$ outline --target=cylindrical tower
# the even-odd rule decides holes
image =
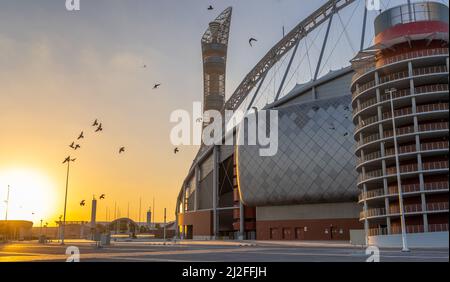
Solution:
[[[214,21],[209,24],[209,27],[202,38],[202,51],[203,59],[204,81],[204,112],[211,110],[221,111],[225,102],[225,88],[226,66],[228,43],[232,9],[228,8],[217,17]]]
[[[439,3],[428,2],[401,5],[385,11],[375,19],[375,45],[361,52],[351,61],[356,72],[352,85],[352,93],[353,121],[356,126],[354,136],[357,143],[355,150],[357,158],[356,168],[359,174],[358,185],[360,192],[359,201],[363,208],[359,219],[364,222],[369,241],[372,236],[400,234],[404,231],[409,236],[413,233],[417,236],[432,236],[431,232],[448,232],[448,218],[449,166],[448,162],[449,142],[449,107],[448,72],[449,66],[448,43],[448,7]]]

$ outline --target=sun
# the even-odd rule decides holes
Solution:
[[[6,219],[6,212],[8,209],[8,220],[28,220],[37,223],[42,219],[47,221],[52,214],[56,205],[55,187],[51,181],[42,173],[33,169],[12,169],[8,170],[0,170],[0,220]],[[7,203],[8,187],[9,185],[9,200]]]

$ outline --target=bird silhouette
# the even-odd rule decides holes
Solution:
[[[98,132],[103,131],[102,124],[103,123],[100,123],[95,131],[96,132]]]
[[[76,144],[74,148],[74,150],[77,150],[81,148],[82,147],[78,144]]]
[[[75,142],[72,142],[69,146],[70,148],[75,149]]]
[[[99,124],[97,118],[92,125],[94,127],[98,126]]]
[[[348,133],[345,133],[344,136],[345,137],[349,135]]]
[[[319,111],[320,108],[318,106],[314,106],[312,109],[316,112]]]
[[[156,84],[155,84],[153,88],[153,89],[157,89],[162,85],[160,83]]]
[[[179,149],[177,146],[174,150],[174,154],[175,154],[179,153]]]
[[[64,164],[71,161],[70,156],[66,158],[63,162],[63,164]]]
[[[119,154],[126,152],[125,151],[125,147],[121,147],[119,150]]]
[[[105,199],[105,196],[107,195],[103,194],[98,198],[103,199]]]
[[[253,46],[253,42],[257,42],[258,40],[254,38],[250,38],[249,40],[249,44],[252,48]]]
[[[82,131],[79,136],[77,140],[84,139],[84,132]]]
[[[80,206],[85,206],[85,200],[83,200],[80,202]]]
[[[213,10],[214,9],[212,5],[209,5],[208,10]]]

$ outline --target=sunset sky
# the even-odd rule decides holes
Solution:
[[[28,219],[38,223],[41,219],[53,225],[63,210],[66,167],[61,163],[69,153],[78,159],[71,167],[67,220],[90,220],[90,201],[94,195],[106,194],[106,200],[99,202],[98,220],[104,220],[107,206],[113,215],[116,201],[122,216],[127,216],[127,205],[130,204],[130,217],[138,221],[139,198],[142,197],[142,219],[154,196],[156,203],[156,221],[163,221],[163,207],[168,208],[168,220],[174,220],[175,199],[198,147],[181,147],[181,153],[174,156],[169,134],[173,125],[169,121],[170,112],[179,109],[192,110],[192,101],[202,101],[202,70],[200,40],[209,22],[228,6],[233,6],[233,13],[227,71],[227,97],[232,93],[245,75],[282,36],[282,25],[288,31],[325,1],[275,0],[127,0],[81,0],[81,12],[66,12],[64,0],[0,0],[0,219],[4,219],[7,184],[11,185],[9,219]],[[334,55],[321,73],[343,66],[350,58]],[[82,148],[74,153],[68,146],[81,131],[85,131],[85,139],[80,142]],[[103,122],[104,132],[95,134],[91,124],[96,118]],[[348,29],[353,38],[359,38],[360,24],[352,24]],[[248,46],[248,37],[259,38],[255,49]],[[335,55],[350,50],[344,45],[335,50]],[[153,83],[162,83],[161,89],[152,91]],[[126,146],[126,154],[118,155],[118,148]],[[79,207],[80,200],[87,200],[87,207]],[[299,75],[296,82],[303,82],[309,79]],[[209,4],[215,5],[215,11],[206,11]],[[367,43],[374,37],[369,31]],[[385,1],[392,5],[397,1]],[[371,12],[371,20],[377,12]]]

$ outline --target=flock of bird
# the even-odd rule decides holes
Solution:
[[[315,105],[315,106],[312,107],[312,108],[314,112],[318,112],[320,109],[320,107]],[[336,129],[335,125],[333,123],[331,124],[330,125],[329,130],[331,130],[335,131]],[[345,106],[344,109],[345,111],[350,112],[351,112],[349,107],[347,106]],[[342,135],[345,137],[349,136],[349,134],[350,133],[346,132]],[[349,118],[348,115],[345,115],[344,118],[347,119]]]
[[[80,140],[85,139],[85,134],[82,130],[76,139],[76,141],[74,141],[68,146],[75,151],[81,149],[81,144],[79,144]],[[95,128],[93,133],[99,133],[103,131],[103,124],[97,119],[90,125]],[[251,48],[255,45],[253,44],[258,41],[256,38],[251,37],[248,42]],[[77,159],[70,156],[64,160],[63,164],[70,162],[73,162]],[[121,146],[118,151],[118,154],[122,154],[125,153],[126,148],[125,146]],[[160,83],[155,83],[153,87],[153,91],[158,89],[163,85]],[[180,150],[177,146],[173,151],[174,154],[179,154]],[[79,205],[83,208],[86,204],[86,200],[82,200]],[[207,9],[207,10],[211,11],[215,9],[211,4]],[[99,198],[101,199],[105,199],[106,195],[102,194]],[[200,117],[196,122],[201,122],[204,120]],[[143,63],[142,68],[146,69],[147,65]]]

